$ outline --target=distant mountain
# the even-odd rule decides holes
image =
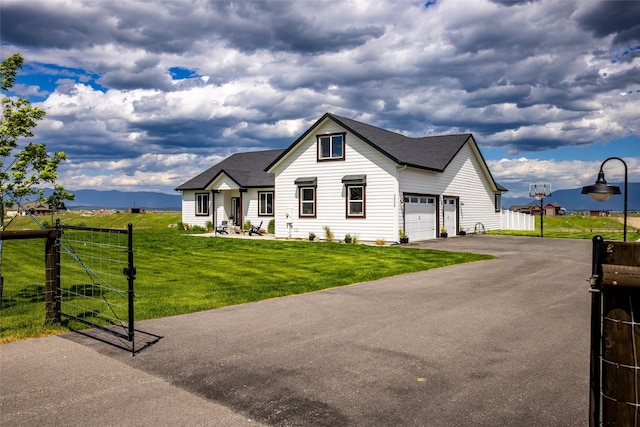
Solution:
[[[85,190],[68,190],[77,196],[74,201],[66,203],[68,208],[107,209],[118,209],[123,210],[133,208],[137,208],[149,210],[181,210],[181,195],[177,193],[175,195],[156,192],[126,192],[114,190],[105,191],[83,189]],[[556,202],[569,211],[576,210],[600,210],[623,211],[623,195],[616,195],[606,202],[595,202],[587,195],[581,195],[581,188],[552,191],[552,196],[545,198],[545,202]],[[640,183],[629,183],[628,211],[640,211]],[[538,203],[535,198],[523,197],[512,198],[506,193],[503,198],[503,207],[507,209],[514,205],[523,205],[531,203]],[[623,191],[623,183],[609,183],[618,186]],[[45,190],[45,195],[50,194],[51,190]]]
[[[581,194],[582,187],[580,188],[552,191],[552,195],[544,199],[545,204],[547,202],[551,203],[556,202],[561,206],[570,211],[581,210],[599,210],[622,211],[624,204],[623,194],[612,196],[607,202],[597,202],[593,200],[587,195]],[[629,211],[640,211],[640,183],[629,183],[628,186],[629,193],[627,202]],[[503,207],[507,210],[510,206],[517,205],[523,205],[531,203],[540,203],[534,198],[525,197],[509,198],[507,192],[503,198]],[[611,185],[619,186],[622,192],[624,191],[624,183],[608,183]]]
[[[71,209],[85,208],[86,209],[115,209],[124,210],[132,208],[138,208],[146,210],[181,210],[181,195],[177,193],[174,195],[156,192],[126,192],[114,190],[107,191],[83,189],[84,190],[67,190],[75,195],[75,200],[66,202],[66,206]],[[51,194],[51,190],[45,190],[45,195]]]

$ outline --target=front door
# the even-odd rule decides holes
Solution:
[[[231,200],[232,209],[234,221],[234,225],[239,226],[243,225],[242,224],[242,208],[241,204],[240,199],[239,197],[232,197]]]

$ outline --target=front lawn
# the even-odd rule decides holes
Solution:
[[[374,246],[318,242],[265,240],[257,236],[253,239],[238,239],[191,236],[174,228],[134,228],[134,261],[137,269],[136,284],[136,320],[140,320],[187,313],[319,290],[460,263],[491,259],[493,256],[418,249],[394,246]],[[42,296],[24,295],[11,306],[0,311],[0,343],[65,331],[64,328],[52,327],[44,323],[44,304]],[[19,292],[11,286],[27,270],[26,266],[16,265],[23,262],[35,267],[42,261],[43,242],[5,242],[5,298]],[[33,249],[25,250],[24,244],[33,245]],[[17,251],[21,256],[11,256],[11,251]],[[26,258],[25,253],[33,254]]]

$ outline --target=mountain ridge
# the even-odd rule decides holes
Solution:
[[[622,211],[624,204],[624,194],[614,195],[606,202],[597,202],[593,200],[586,194],[581,194],[582,187],[578,188],[553,191],[551,196],[543,198],[544,203],[557,203],[562,207],[570,211],[600,210],[609,211]],[[640,183],[628,183],[628,211],[640,211]],[[512,206],[519,205],[524,205],[534,203],[541,203],[532,197],[520,197],[510,198],[505,194],[503,197],[503,208],[507,209]],[[610,183],[609,185],[619,186],[621,191],[624,192],[624,183]]]
[[[153,210],[181,210],[181,195],[147,191],[130,191],[81,189],[79,190],[66,190],[76,195],[75,200],[65,202],[66,206],[71,209],[85,208],[90,209],[119,209],[123,210],[134,208]],[[623,207],[623,195],[615,195],[609,200],[605,202],[595,202],[587,195],[580,194],[581,188],[554,190],[551,196],[544,199],[545,203],[557,203],[569,211],[578,210],[599,210],[622,211]],[[640,211],[640,183],[629,183],[628,211]],[[534,197],[509,197],[507,192],[503,197],[503,209],[516,205],[524,205],[532,203],[539,203]],[[51,189],[45,189],[45,195],[51,195]],[[624,191],[623,184],[615,183],[620,189]]]
[[[69,209],[117,209],[124,210],[134,208],[150,210],[181,210],[181,194],[172,195],[164,193],[147,191],[137,191],[129,192],[117,190],[103,190],[82,189],[78,190],[66,190],[75,195],[74,201],[66,201],[65,204]],[[45,189],[45,196],[51,195],[51,189]]]

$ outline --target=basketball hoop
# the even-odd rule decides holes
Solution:
[[[535,197],[540,203],[540,237],[543,237],[543,218],[545,214],[543,204],[543,197],[551,197],[551,184],[547,183],[540,183],[536,184],[529,184],[529,197]]]
[[[535,198],[540,201],[544,197],[551,197],[551,184],[529,184],[529,196]]]

